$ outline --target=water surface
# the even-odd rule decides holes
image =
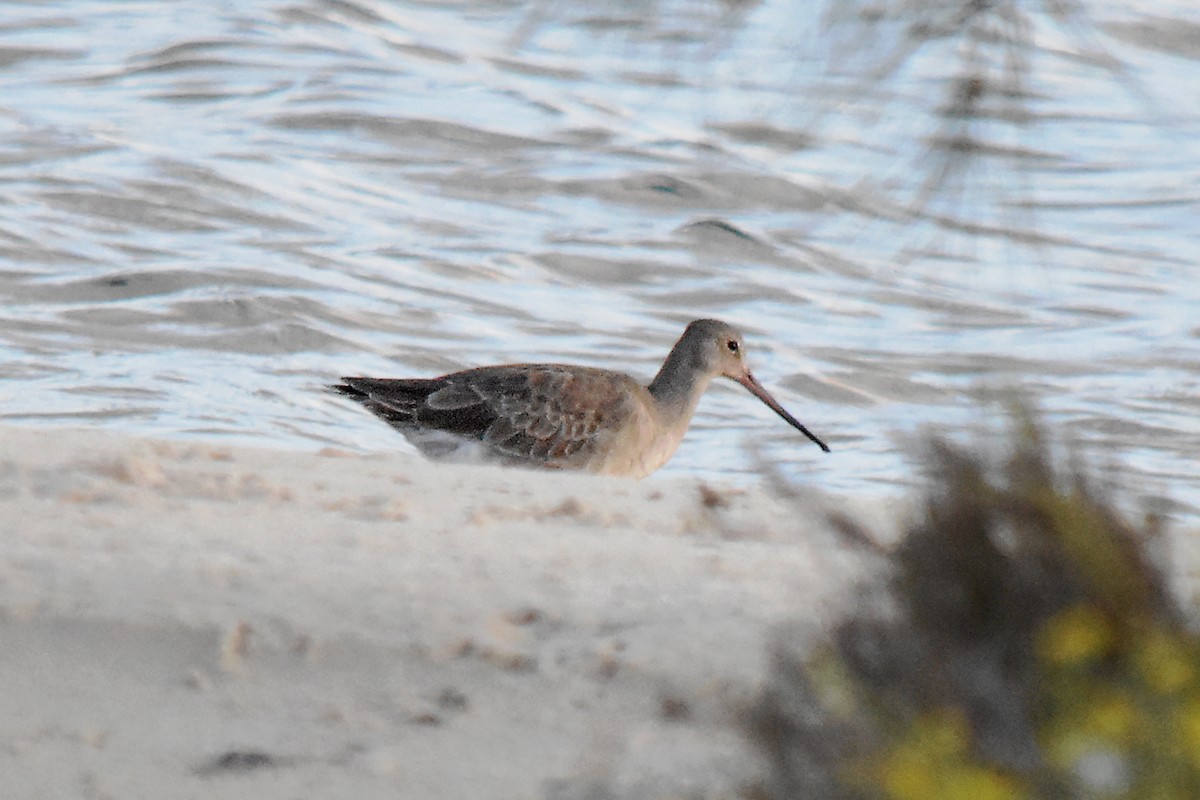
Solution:
[[[355,1],[111,3],[81,1],[8,5],[0,19],[0,418],[24,424],[80,424],[154,435],[308,448],[334,444],[370,451],[409,447],[367,415],[319,391],[340,374],[421,375],[510,360],[561,360],[626,369],[648,379],[688,319],[717,315],[744,328],[757,376],[835,450],[827,457],[734,385],[712,391],[668,473],[749,482],[765,463],[809,484],[862,495],[896,491],[916,479],[912,445],[931,424],[965,434],[993,424],[1002,411],[987,400],[1014,388],[1038,400],[1051,428],[1103,462],[1131,471],[1131,491],[1172,497],[1186,516],[1200,507],[1200,365],[1197,276],[1200,13],[1191,3],[1090,7],[1083,25],[1033,16],[1020,91],[970,119],[936,114],[962,76],[962,40],[919,40],[902,25],[832,24],[823,4],[626,3],[606,12],[593,4]],[[938,145],[957,137],[978,145],[967,160]],[[892,52],[907,53],[884,80],[870,76]]]

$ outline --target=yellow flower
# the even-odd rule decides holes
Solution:
[[[971,800],[1019,800],[1023,795],[1017,784],[1011,779],[993,770],[971,765],[949,771],[940,783],[939,792],[936,796],[940,800],[963,800],[967,798]]]
[[[1063,610],[1049,619],[1038,632],[1036,646],[1039,658],[1052,664],[1066,666],[1096,659],[1109,651],[1115,640],[1114,632],[1109,622],[1099,610],[1091,606],[1081,604]]]
[[[1161,630],[1154,630],[1143,638],[1134,654],[1135,662],[1144,682],[1151,690],[1163,694],[1172,694],[1181,690],[1194,681],[1196,673],[1195,655],[1188,651],[1179,637]]]
[[[952,709],[943,709],[925,714],[913,721],[902,737],[885,757],[881,766],[881,781],[888,796],[894,800],[930,800],[938,795],[938,775],[967,751],[969,730],[966,722],[960,713]]]
[[[941,709],[923,715],[913,722],[875,770],[885,794],[891,800],[1019,800],[1023,796],[1019,786],[1014,780],[990,768],[974,763],[970,748],[970,732],[968,724],[960,712],[954,709]]]
[[[1113,692],[1103,694],[1095,699],[1088,711],[1084,727],[1086,732],[1113,743],[1122,744],[1127,743],[1138,727],[1141,721],[1138,709],[1128,697]]]
[[[1175,716],[1175,724],[1179,745],[1193,769],[1200,770],[1200,698],[1193,698],[1179,708]]]

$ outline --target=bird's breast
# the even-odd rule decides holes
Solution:
[[[643,478],[665,465],[675,454],[687,429],[686,425],[665,426],[646,406],[639,406],[636,412],[629,417],[620,431],[614,432],[613,439],[599,452],[590,467],[593,472],[600,474]]]

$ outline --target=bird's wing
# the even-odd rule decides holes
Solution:
[[[552,466],[572,457],[583,458],[590,452],[603,447],[605,442],[635,410],[635,392],[642,390],[633,379],[621,374],[603,370],[548,364],[535,364],[477,369],[455,374],[450,385],[429,396],[430,404],[467,403],[468,393],[478,397],[495,417],[483,434],[482,440],[499,453],[510,458]]]
[[[431,379],[388,379],[357,377],[344,377],[341,384],[333,385],[332,389],[356,401],[400,431],[405,432],[418,428],[442,430],[461,436],[480,438],[495,419],[479,396],[470,392],[466,402],[430,406],[429,398],[453,387],[448,382],[454,375]]]

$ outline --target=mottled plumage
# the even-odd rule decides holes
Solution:
[[[349,377],[330,388],[358,402],[412,439],[424,452],[435,457],[445,455],[461,443],[473,443],[485,457],[507,463],[546,468],[578,469],[597,473],[643,477],[669,461],[687,429],[699,398],[713,377],[726,376],[744,385],[777,413],[827,451],[827,447],[778,405],[745,367],[741,335],[731,327],[715,320],[698,320],[690,324],[649,387],[624,374],[602,369],[556,364],[517,364],[470,369],[430,379],[389,379]]]

